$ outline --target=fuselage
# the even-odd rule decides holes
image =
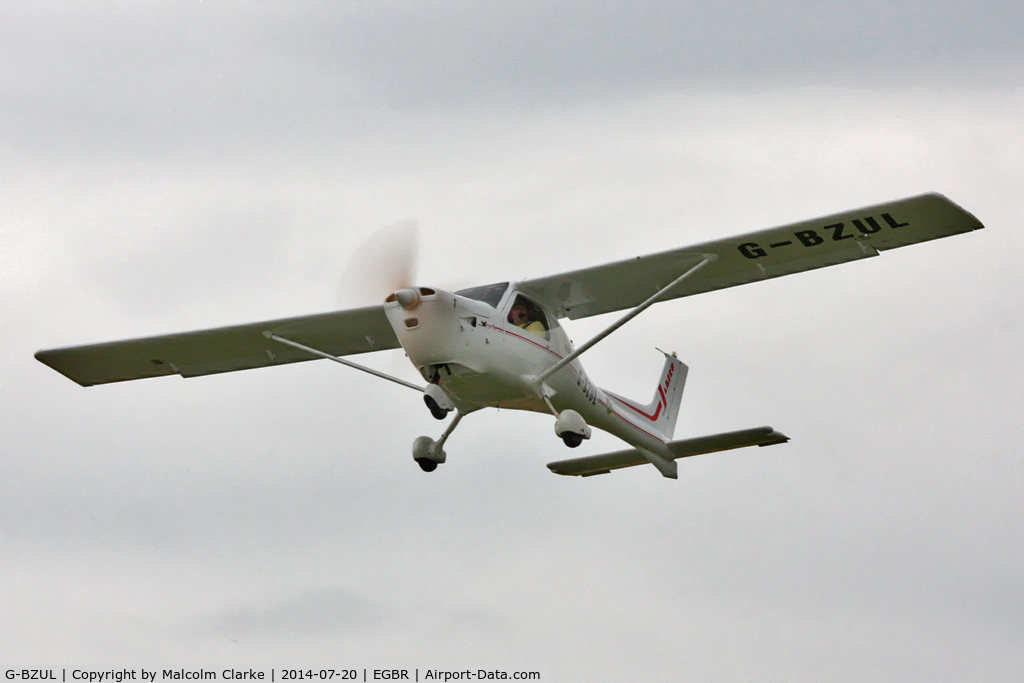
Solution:
[[[426,381],[439,385],[463,415],[487,407],[551,413],[543,398],[545,394],[556,411],[574,409],[592,426],[617,436],[633,446],[664,454],[667,438],[654,428],[650,416],[605,392],[590,380],[577,358],[541,383],[535,378],[573,351],[573,346],[557,319],[541,304],[519,291],[513,282],[452,293],[429,287],[416,288],[417,298],[405,306],[392,295],[385,303],[385,312],[405,352]],[[523,327],[510,321],[510,312],[514,305],[527,306],[533,321]]]

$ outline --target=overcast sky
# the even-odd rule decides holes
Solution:
[[[396,667],[540,670],[546,680],[1011,680],[1024,668],[1022,346],[1024,146],[1024,11],[1020,3],[612,2],[594,3],[374,2],[331,3],[23,3],[0,10],[0,491],[0,654],[3,666],[148,667]],[[940,191],[979,217],[986,230],[885,253],[879,258],[657,305],[584,356],[589,374],[600,386],[646,399],[663,361],[654,346],[676,351],[691,368],[676,438],[769,424],[793,438],[788,444],[681,461],[678,482],[642,467],[584,480],[554,476],[543,465],[569,455],[544,415],[483,411],[466,418],[446,445],[448,463],[427,475],[410,458],[413,438],[442,432],[414,392],[323,362],[187,380],[168,378],[83,389],[31,358],[35,350],[331,310],[349,257],[378,227],[409,217],[420,221],[421,284],[453,288],[555,273],[925,192]],[[361,357],[382,370],[416,378],[400,350]],[[565,324],[577,344],[616,319],[606,316]],[[573,456],[619,449],[617,439],[597,434]]]

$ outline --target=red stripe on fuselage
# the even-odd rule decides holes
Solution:
[[[647,414],[641,409],[629,403],[624,400],[614,396],[610,397],[643,417],[653,422],[657,420],[663,406],[663,402],[659,401],[657,408],[653,416]]]
[[[652,434],[648,432],[631,421],[613,409],[612,414],[630,426],[653,439],[662,443],[667,443],[668,441],[663,437],[658,435]]]
[[[667,378],[663,388],[660,384],[657,388],[660,398],[656,409],[653,416],[646,413],[640,408],[620,398],[614,396],[610,397],[652,422],[656,422],[663,407],[667,406],[667,401],[665,392],[671,384],[674,367],[673,365],[669,370]]]
[[[490,327],[495,330],[509,335],[525,341],[546,351],[561,360],[563,357],[549,348],[533,340],[492,324],[482,323],[483,327]],[[578,371],[569,364],[569,367],[578,373]]]

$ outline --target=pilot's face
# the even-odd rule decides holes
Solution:
[[[528,321],[528,315],[527,308],[521,304],[517,304],[512,307],[509,318],[516,326]]]

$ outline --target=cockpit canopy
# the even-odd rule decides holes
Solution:
[[[503,310],[507,322],[550,341],[552,324],[541,305],[521,294],[517,293],[513,300],[508,301]],[[497,309],[510,287],[510,282],[502,282],[456,291],[457,295],[485,303]]]
[[[455,294],[471,299],[483,302],[497,309],[497,307],[509,286],[509,282],[503,282],[460,290],[455,292]]]

